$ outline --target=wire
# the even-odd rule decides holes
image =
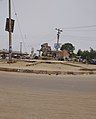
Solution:
[[[79,26],[75,27],[63,28],[64,29],[77,29],[88,28],[92,28],[96,27],[96,25],[92,25],[88,26]]]
[[[17,13],[15,7],[14,1],[12,0],[13,7],[14,11],[17,21],[18,26],[20,33],[22,41],[23,41],[25,50],[27,51],[26,48],[27,50],[26,46],[23,35],[20,25]]]
[[[92,31],[96,31],[96,29],[92,29],[92,28],[96,28],[96,27],[95,23],[94,25],[82,26],[71,27],[65,28],[61,28],[65,31],[73,31],[71,32],[77,31],[75,32],[79,31],[77,32],[81,31],[81,32],[85,31],[89,32]],[[20,25],[18,18],[18,16],[16,12],[14,1],[12,0],[14,10],[15,14],[17,20],[18,26],[22,40],[24,42],[25,50],[26,48],[25,41],[24,40],[22,31]],[[66,35],[63,37],[67,37],[65,36],[73,38],[71,37],[76,38],[83,40],[81,39],[89,39],[90,37],[74,36],[70,35]],[[42,34],[41,37],[45,37],[47,36],[47,34],[45,35]],[[26,35],[25,38],[26,40]],[[91,29],[90,30],[90,28],[91,28]],[[49,37],[49,34],[48,35]],[[42,38],[42,39],[43,39],[44,38]],[[27,43],[27,45],[28,45],[28,44]]]
[[[75,31],[80,32],[78,31],[82,32],[80,31],[85,32],[95,32],[96,30],[95,29],[93,30],[88,29],[90,30],[80,30],[70,29],[72,30],[68,29],[70,30],[63,30],[66,31],[70,31],[74,32]]]
[[[71,38],[71,39],[75,38],[81,40],[94,40],[95,42],[96,37],[93,37],[81,36],[69,35],[65,35],[62,37],[69,38],[67,39]]]

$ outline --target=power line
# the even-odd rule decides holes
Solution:
[[[75,31],[80,32],[78,31],[83,32],[95,32],[96,30],[95,29],[93,30],[88,29],[86,30],[79,30],[73,29],[69,29],[67,30],[63,30],[66,31],[70,31],[74,32]]]
[[[25,50],[27,49],[26,46],[23,35],[20,25],[17,13],[15,7],[14,1],[12,0],[13,7],[14,11],[17,21],[18,26],[20,33],[22,41],[23,41]]]
[[[65,29],[77,29],[88,28],[92,28],[96,27],[96,25],[90,25],[86,26],[78,26],[74,27],[62,28]]]
[[[82,40],[90,40],[94,39],[95,41],[96,37],[93,37],[81,36],[69,35],[63,35],[63,37],[68,38],[69,40],[69,38],[73,39],[74,38]]]

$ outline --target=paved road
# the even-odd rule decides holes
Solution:
[[[96,92],[96,75],[90,75],[86,76],[88,75],[78,76],[80,75],[76,76],[65,76],[67,75],[63,76],[49,75],[44,75],[28,74],[12,73],[10,73],[0,72],[0,86],[2,86],[6,87],[6,86],[10,88],[17,88],[19,87],[27,89],[27,88],[31,90],[37,90],[35,91],[41,90],[46,91],[50,90],[48,91],[71,91],[86,92],[84,91]]]
[[[85,76],[87,75],[79,76],[66,76],[46,75],[26,74],[14,73],[0,72],[0,119],[82,119],[96,119],[96,75],[91,75]]]

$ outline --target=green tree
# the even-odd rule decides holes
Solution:
[[[90,49],[90,59],[96,59],[96,51],[91,48]]]
[[[90,47],[90,51],[86,50],[83,51],[79,50],[78,49],[77,56],[81,56],[82,58],[87,60],[96,59],[96,51],[91,48]]]
[[[82,56],[83,59],[90,60],[90,53],[87,49],[86,51],[83,51]]]
[[[69,51],[68,52],[73,54],[73,53],[75,49],[75,47],[70,43],[66,43],[62,45],[60,50],[63,50],[61,51],[65,50]]]
[[[77,53],[77,56],[82,56],[82,52],[83,53],[81,49],[79,49]]]

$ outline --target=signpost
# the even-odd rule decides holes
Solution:
[[[12,61],[12,39],[11,26],[11,0],[9,0],[9,63],[13,62]]]
[[[11,19],[11,0],[9,0],[9,18],[6,19],[6,25],[5,30],[9,32],[9,63],[13,62],[12,61],[12,35],[14,28],[14,21],[15,20]]]
[[[8,31],[9,33],[9,18],[6,18],[6,24],[5,31]],[[12,34],[14,30],[14,24],[15,20],[11,19],[11,30]]]

